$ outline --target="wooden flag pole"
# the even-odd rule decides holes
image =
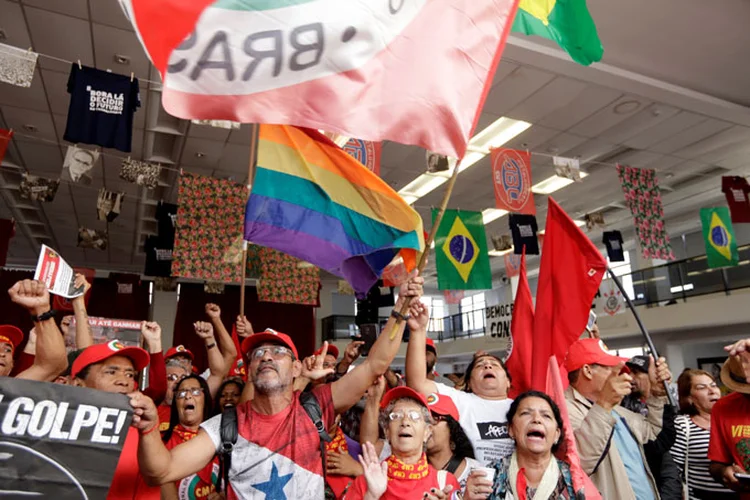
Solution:
[[[248,201],[249,198],[257,164],[257,155],[259,131],[260,125],[255,123],[250,128],[251,139],[249,151],[249,158],[247,182],[248,192]],[[243,235],[243,247],[241,263],[241,278],[240,301],[240,316],[245,316],[245,298],[246,276],[247,260],[248,246],[249,242],[245,240]]]
[[[437,231],[441,223],[456,181],[461,161],[460,159],[456,163],[444,194],[437,217],[434,221],[428,238],[425,242],[425,247],[417,266],[418,272],[420,275],[426,265],[429,252],[431,245],[434,240]],[[407,313],[411,304],[410,298],[402,307],[399,313],[403,316]],[[389,335],[389,339],[394,340],[396,329],[394,328]],[[396,318],[395,326],[397,327],[402,321],[402,318]]]

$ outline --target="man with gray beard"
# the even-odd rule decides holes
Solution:
[[[245,401],[237,406],[238,438],[233,450],[229,477],[228,500],[263,498],[274,499],[317,500],[324,497],[323,469],[317,429],[299,401],[300,393],[294,391],[294,378],[320,379],[333,372],[332,368],[327,369],[309,368],[300,362],[296,346],[288,335],[270,329],[250,336],[243,341],[242,351],[247,360],[252,397],[244,396]],[[155,431],[158,425],[158,417],[152,401],[140,393],[134,393],[129,396],[134,409],[133,424],[141,433],[138,451],[140,471],[150,484],[163,484],[181,479],[202,469],[221,448],[221,415],[203,423],[196,437],[168,451]],[[333,383],[317,386],[311,392],[320,405],[324,428],[331,428],[336,414],[340,414],[358,402],[369,386],[388,369],[400,346],[405,322],[396,323],[400,309],[414,297],[411,312],[418,306],[424,280],[420,277],[414,277],[401,286],[399,296],[389,320],[365,361]],[[321,356],[325,356],[327,348],[325,343]]]

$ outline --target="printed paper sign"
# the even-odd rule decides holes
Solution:
[[[44,282],[51,294],[58,295],[70,299],[83,295],[83,286],[77,288],[74,286],[75,274],[73,268],[67,264],[57,252],[49,247],[43,244],[41,248],[39,259],[34,275],[34,279]]]
[[[97,317],[89,317],[88,321],[95,344],[107,343],[113,340],[118,340],[123,344],[127,346],[140,346],[141,331],[140,329],[141,321],[116,319]],[[73,317],[65,337],[65,341],[69,351],[75,348],[75,334],[76,324],[75,317]]]
[[[511,335],[511,328],[513,305],[511,303],[485,307],[485,335],[489,341],[498,342],[504,344],[500,348],[507,349]],[[493,348],[499,348],[494,345]]]
[[[59,498],[84,500],[106,498],[131,421],[132,412],[126,396],[83,388],[24,380],[0,376],[0,468],[2,472],[0,496],[4,498]]]

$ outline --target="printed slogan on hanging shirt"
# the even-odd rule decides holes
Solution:
[[[0,466],[4,475],[0,489],[0,496],[12,491],[19,495],[46,498],[69,498],[81,499],[106,497],[131,422],[131,411],[126,396],[76,387],[22,380],[0,376]]]
[[[93,112],[105,112],[103,113],[122,115],[124,108],[124,93],[114,93],[105,91],[95,90],[91,86],[87,86],[86,89],[89,94],[89,110]]]

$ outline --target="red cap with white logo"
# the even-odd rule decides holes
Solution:
[[[147,351],[139,347],[126,346],[118,340],[113,340],[106,343],[93,345],[85,349],[74,361],[71,372],[71,376],[75,377],[85,368],[90,365],[99,363],[113,356],[123,356],[131,360],[135,369],[139,371],[147,367],[150,361],[150,357]]]

